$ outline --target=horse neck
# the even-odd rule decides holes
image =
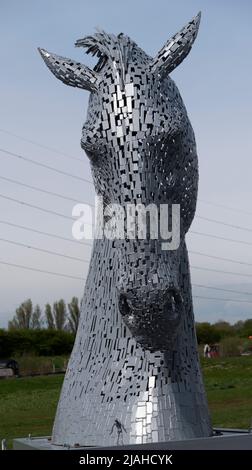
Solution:
[[[123,423],[128,433],[125,437],[128,443],[137,443],[136,437],[138,426],[149,426],[161,430],[152,437],[148,437],[145,431],[145,442],[209,436],[211,431],[203,385],[199,368],[194,327],[189,275],[184,277],[184,293],[189,288],[189,293],[185,300],[186,310],[179,334],[172,350],[163,352],[143,350],[124,325],[118,309],[117,296],[118,267],[112,242],[105,240],[95,240],[82,306],[82,313],[75,344],[68,369],[54,430],[54,441],[60,443],[66,442],[61,418],[63,414],[68,414],[71,423],[72,416],[85,416],[91,424],[88,431],[79,430],[84,443],[113,445],[113,440],[109,434],[116,418]],[[74,394],[79,399],[69,402],[69,394]],[[187,264],[187,254],[185,249],[183,263]],[[114,260],[108,270],[108,264],[110,259]],[[94,418],[90,409],[94,410]]]

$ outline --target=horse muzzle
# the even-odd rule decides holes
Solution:
[[[180,290],[174,287],[170,287],[164,291],[156,292],[154,297],[151,292],[139,291],[120,292],[118,304],[120,313],[125,324],[129,329],[132,335],[136,340],[144,349],[148,349],[154,351],[158,350],[163,351],[171,349],[176,339],[184,312],[184,303]]]

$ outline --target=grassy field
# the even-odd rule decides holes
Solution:
[[[42,436],[49,435],[51,432],[56,406],[59,396],[60,390],[63,380],[63,375],[57,375],[53,376],[45,376],[29,378],[12,379],[0,380],[0,438],[7,438],[8,442],[8,446],[11,446],[11,440],[15,437],[25,437],[31,434],[34,436]]]
[[[252,424],[252,356],[241,356],[239,357],[220,359],[210,359],[202,361],[204,378],[213,425],[217,427],[231,427],[248,429]]]
[[[9,447],[14,437],[24,437],[30,434],[34,436],[50,435],[57,403],[63,379],[62,375],[27,378],[0,380],[0,438],[7,438]],[[202,360],[203,370],[212,420],[214,426],[247,428],[251,425],[252,413],[252,356],[231,358]]]

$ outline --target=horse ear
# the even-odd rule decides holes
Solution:
[[[38,49],[44,61],[53,74],[64,83],[70,86],[76,87],[92,91],[96,90],[97,74],[86,66],[73,60],[56,55],[57,54],[50,53],[43,49],[39,48]]]
[[[200,11],[196,17],[195,17],[185,26],[176,34],[170,39],[167,42],[152,61],[150,65],[151,71],[158,74],[168,74],[172,72],[184,59],[188,55],[195,40],[198,32],[201,17],[201,13]]]

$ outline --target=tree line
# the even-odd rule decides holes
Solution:
[[[72,350],[75,338],[74,334],[68,331],[65,331],[53,329],[18,329],[20,328],[8,330],[0,329],[0,359],[10,358],[11,357],[18,358],[22,356],[69,356]]]
[[[44,313],[39,305],[33,306],[32,300],[30,299],[25,300],[16,310],[14,317],[8,324],[8,330],[36,330],[45,329],[61,331],[68,331],[76,335],[80,314],[79,302],[77,297],[73,297],[70,303],[66,304],[62,298],[52,304],[46,303]]]
[[[52,304],[46,303],[44,313],[39,305],[34,306],[31,299],[26,300],[16,309],[16,313],[8,325],[9,330],[17,329],[22,330],[32,329],[33,330],[45,329],[61,331],[69,331],[75,335],[77,331],[80,315],[80,309],[78,297],[73,297],[70,303],[66,304],[62,298]],[[197,339],[199,344],[210,343],[210,344],[217,343],[227,337],[234,337],[247,338],[252,335],[252,319],[248,319],[244,321],[239,321],[232,325],[228,321],[220,320],[212,324],[208,322],[197,322],[196,327]]]
[[[26,300],[17,308],[12,320],[8,323],[8,330],[0,330],[0,358],[3,358],[14,355],[16,357],[26,354],[42,356],[69,355],[72,349],[80,317],[80,305],[77,297],[73,297],[71,301],[67,303],[62,299],[51,304],[47,303],[43,311],[38,304],[34,306],[30,298]],[[252,319],[248,319],[244,321],[239,321],[232,325],[226,321],[220,320],[212,324],[208,322],[200,322],[196,323],[196,332],[199,345],[207,344],[212,345],[218,344],[221,355],[235,355],[248,352],[252,353]]]
[[[252,319],[248,319],[244,321],[239,321],[234,324],[233,325],[226,321],[220,320],[213,324],[206,322],[196,323],[196,329],[198,344],[211,344],[218,343],[224,339],[234,337],[248,339],[252,339]]]

